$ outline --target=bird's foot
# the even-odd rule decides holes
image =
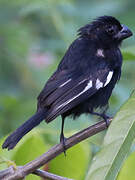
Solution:
[[[93,115],[96,115],[103,118],[106,124],[107,129],[110,124],[109,118],[110,119],[111,119],[113,118],[108,116],[104,113],[100,113],[91,111],[89,112]]]
[[[66,156],[66,144],[65,146],[66,142],[66,139],[62,133],[60,136],[60,143],[62,144],[63,148],[64,155]]]
[[[106,124],[107,129],[108,128],[110,124],[110,123],[109,119],[112,117],[110,117],[105,114],[101,114],[101,116],[104,120]]]

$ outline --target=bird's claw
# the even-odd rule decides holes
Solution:
[[[109,127],[110,123],[109,119],[112,119],[112,117],[110,117],[105,114],[103,114],[102,117],[105,121],[107,129]]]

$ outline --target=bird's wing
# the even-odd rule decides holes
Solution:
[[[70,78],[69,79],[68,72],[65,70],[61,70],[63,71],[56,71],[49,79],[45,85],[43,89],[39,95],[38,98],[39,105],[41,104],[42,106],[42,103],[45,103],[46,98],[51,94],[57,89],[58,89],[58,87],[62,85],[62,84],[67,82]]]
[[[106,69],[102,69],[94,71],[94,73],[87,75],[80,76],[75,79],[74,78],[70,78],[65,81],[63,81],[57,86],[55,90],[50,93],[44,100],[43,104],[44,106],[48,106],[50,107],[48,113],[47,118],[46,116],[46,121],[49,122],[55,118],[59,115],[71,109],[87,99],[88,98],[94,94],[101,88],[105,87],[111,80],[113,75],[113,71],[112,71],[108,68],[104,68]]]

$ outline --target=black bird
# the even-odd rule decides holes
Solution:
[[[17,129],[7,138],[2,146],[4,148],[13,149],[22,137],[40,123],[43,119],[48,123],[55,119],[57,116],[61,115],[62,119],[62,123],[60,139],[64,148],[65,142],[64,133],[63,133],[65,117],[72,115],[74,119],[83,113],[99,115],[98,116],[102,117],[105,121],[108,126],[108,117],[105,113],[105,108],[108,104],[108,101],[112,93],[112,91],[116,83],[120,78],[121,75],[122,57],[119,47],[122,41],[123,40],[133,35],[132,33],[125,25],[121,25],[119,21],[115,18],[111,16],[103,16],[98,18],[92,22],[79,29],[78,34],[78,38],[72,43],[59,64],[57,69],[47,82],[38,97],[37,112],[33,116]],[[95,111],[100,108],[102,112]]]

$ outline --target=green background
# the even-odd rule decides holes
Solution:
[[[47,80],[56,68],[63,56],[66,50],[71,43],[77,36],[76,31],[82,26],[98,16],[105,15],[112,15],[119,19],[121,23],[126,24],[134,33],[135,25],[135,1],[131,0],[117,0],[112,1],[108,0],[84,0],[35,0],[31,1],[27,0],[14,0],[10,1],[6,0],[0,0],[0,132],[1,144],[6,136],[31,116],[36,110],[36,98]],[[59,138],[61,122],[60,116],[56,120],[49,124],[42,123],[22,140],[13,151],[8,152],[5,150],[0,149],[1,161],[6,158],[15,161],[17,165],[22,165],[39,156],[50,148],[50,147],[59,142]],[[58,157],[46,165],[44,169],[59,175],[80,180],[85,179],[91,159],[100,148],[102,143],[105,132],[103,132],[93,137],[92,137],[67,151],[67,157],[65,158],[63,154]],[[121,48],[124,55],[124,61],[122,69],[122,77],[119,83],[113,92],[110,102],[110,108],[108,112],[111,116],[115,115],[119,108],[127,98],[128,98],[135,86],[135,53],[134,36],[124,42]],[[83,115],[73,122],[70,118],[66,118],[65,133],[67,137],[80,130],[99,120],[94,117]],[[127,180],[128,176],[131,180],[135,179],[134,167],[135,161],[134,155],[135,147],[134,143],[117,180]],[[33,175],[30,175],[25,179],[41,179]],[[1,169],[5,168],[6,164],[1,163],[0,168]]]

